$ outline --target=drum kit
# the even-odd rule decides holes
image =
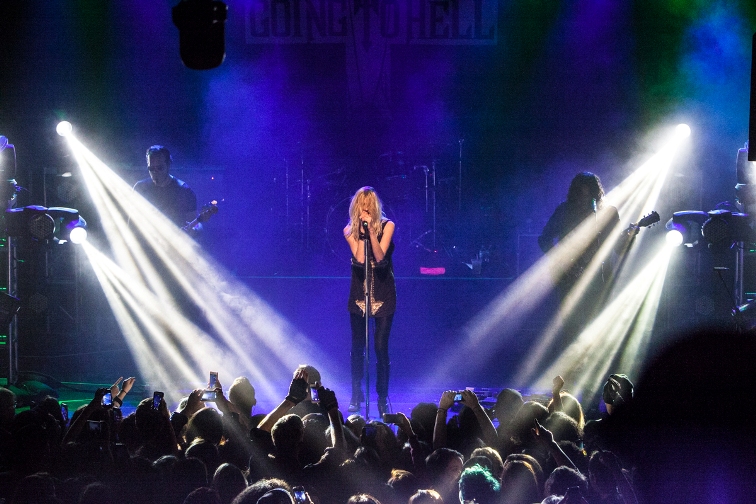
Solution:
[[[461,144],[460,140],[460,156],[434,155],[429,153],[409,154],[404,151],[389,151],[380,155],[374,165],[370,179],[361,181],[349,188],[349,192],[329,207],[326,213],[326,234],[327,250],[341,259],[344,255],[343,229],[348,220],[348,207],[353,193],[358,186],[367,183],[375,188],[382,200],[386,217],[397,224],[394,240],[398,248],[397,253],[411,249],[434,254],[448,238],[446,231],[461,208]]]
[[[364,163],[367,168],[359,170],[343,167],[335,169],[328,163],[314,162],[303,159],[287,169],[285,176],[285,203],[282,213],[285,218],[288,239],[303,250],[313,253],[323,250],[328,261],[341,268],[347,250],[344,241],[343,230],[349,219],[348,209],[351,198],[358,187],[372,185],[381,197],[385,216],[397,224],[394,241],[397,246],[396,253],[401,255],[413,251],[430,254],[437,253],[451,238],[450,228],[462,207],[462,140],[452,143],[410,153],[408,149],[387,151]]]

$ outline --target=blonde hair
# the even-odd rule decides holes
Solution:
[[[364,207],[367,206],[368,211],[372,217],[372,222],[371,226],[377,235],[382,232],[382,222],[385,218],[382,202],[373,187],[366,186],[357,190],[351,200],[349,207],[350,223],[349,235],[358,239],[361,225],[360,215]]]

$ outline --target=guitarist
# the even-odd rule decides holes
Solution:
[[[545,253],[558,244],[563,247],[571,247],[574,243],[574,253],[566,251],[564,263],[559,265],[559,275],[554,278],[561,302],[565,299],[572,288],[582,277],[586,267],[619,222],[618,209],[604,202],[604,190],[599,177],[590,171],[577,174],[571,181],[566,200],[559,205],[549,219],[538,239],[539,246]],[[607,263],[606,268],[601,267],[590,280],[580,303],[574,308],[572,319],[577,319],[579,327],[586,323],[601,309],[611,269]],[[565,240],[574,230],[582,236]]]
[[[193,190],[184,182],[170,174],[172,159],[171,155],[166,147],[159,145],[152,145],[145,154],[150,177],[139,181],[134,186],[134,191],[140,194],[174,223],[180,227],[184,227],[187,223],[196,221],[189,231],[199,231],[202,226],[200,220],[195,219],[197,215],[197,199]]]

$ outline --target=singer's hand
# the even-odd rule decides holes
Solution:
[[[362,210],[360,218],[363,223],[363,227],[365,224],[366,223],[368,227],[372,224],[372,218],[370,214],[366,211]]]

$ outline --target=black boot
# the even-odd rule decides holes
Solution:
[[[388,413],[388,388],[390,364],[387,359],[379,359],[377,365],[376,391],[378,395],[378,410],[381,421],[384,413]]]

